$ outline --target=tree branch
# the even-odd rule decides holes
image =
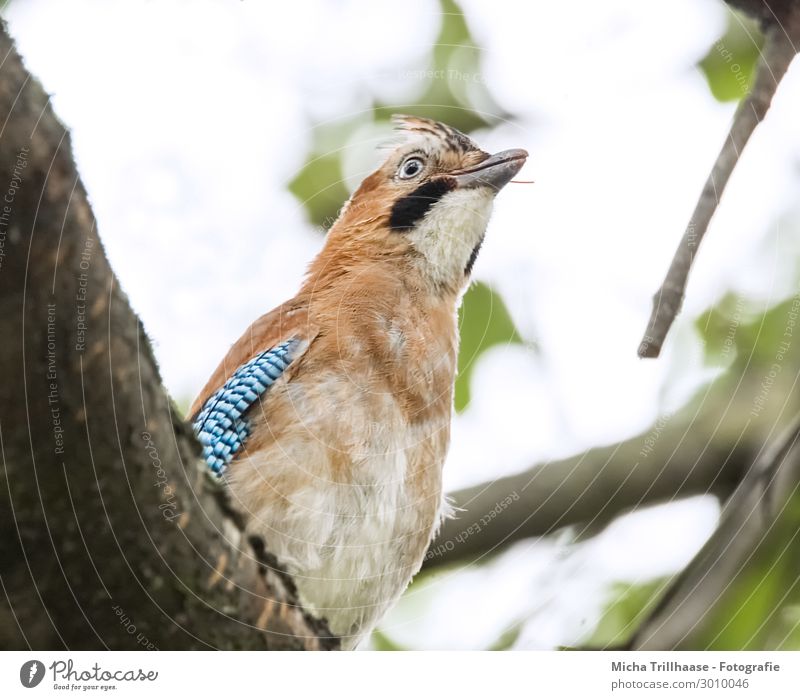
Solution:
[[[277,649],[332,648],[339,644],[323,624],[299,606],[293,583],[257,539],[250,543],[243,532],[243,521],[204,475],[192,431],[176,414],[162,385],[150,344],[108,264],[87,197],[72,160],[69,134],[53,114],[48,97],[26,70],[0,22],[0,320],[2,381],[0,385],[0,572],[0,648],[198,649],[203,648]]]
[[[775,21],[767,25],[764,51],[758,66],[754,83],[750,93],[738,108],[728,135],[706,182],[662,285],[653,297],[653,308],[647,328],[638,350],[638,355],[643,358],[658,357],[668,332],[681,308],[689,273],[699,246],[714,214],[726,185],[751,134],[764,117],[782,78],[800,47],[800,9],[795,2],[781,4],[781,15],[786,22]]]
[[[718,615],[721,609],[728,618],[731,606],[726,606],[725,595],[734,580],[754,558],[757,550],[773,535],[780,518],[790,518],[789,532],[780,534],[778,548],[783,554],[797,537],[796,504],[791,512],[792,503],[800,494],[800,420],[796,419],[775,445],[758,460],[723,508],[719,525],[712,536],[690,563],[675,579],[658,604],[630,640],[626,648],[640,650],[660,650],[693,647],[692,639],[708,620]]]
[[[701,494],[712,494],[723,499],[731,494],[745,472],[753,453],[750,440],[741,441],[732,449],[727,442],[728,430],[721,434],[721,439],[710,441],[702,419],[694,425],[683,416],[658,424],[649,432],[612,446],[596,448],[570,458],[538,465],[525,472],[457,491],[450,496],[455,506],[463,511],[447,521],[426,555],[425,567],[430,568],[459,562],[478,561],[521,539],[548,535],[563,527],[576,526],[595,531],[623,513],[634,508]]]
[[[800,410],[800,402],[793,384],[776,383],[765,393],[764,381],[775,358],[770,352],[755,356],[752,343],[768,328],[785,328],[795,311],[793,299],[785,301],[752,328],[739,326],[737,318],[731,320],[726,333],[737,340],[731,347],[734,358],[727,371],[702,390],[686,406],[673,415],[664,415],[646,432],[612,446],[598,447],[562,460],[540,464],[524,472],[457,491],[449,496],[460,510],[455,519],[448,519],[426,555],[425,566],[430,568],[460,562],[479,561],[524,538],[546,536],[566,526],[579,526],[578,537],[593,533],[624,512],[644,506],[702,494],[712,494],[724,502],[732,494],[766,444],[773,440],[773,426],[785,424],[787,415]],[[782,377],[800,376],[800,357],[786,354],[781,365]]]

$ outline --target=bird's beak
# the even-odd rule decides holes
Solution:
[[[451,175],[456,183],[456,187],[460,189],[487,186],[497,191],[504,187],[519,171],[527,160],[528,152],[522,149],[509,149],[490,156],[478,164],[469,168],[452,172]]]

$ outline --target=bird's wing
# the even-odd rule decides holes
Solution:
[[[251,430],[247,414],[276,381],[289,378],[316,335],[307,322],[307,311],[304,307],[287,303],[258,319],[232,347],[190,409],[193,427],[203,448],[203,456],[214,474],[221,475],[227,466],[242,448]]]

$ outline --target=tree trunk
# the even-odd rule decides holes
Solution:
[[[210,648],[275,649],[332,648],[338,645],[325,626],[298,607],[294,585],[258,541],[247,541],[242,534],[243,523],[204,473],[191,430],[176,413],[162,385],[149,341],[107,262],[87,197],[72,158],[69,134],[53,113],[46,93],[24,68],[3,23],[0,27],[0,320],[0,457],[2,461],[0,564],[0,648],[137,649],[189,649]],[[167,288],[170,280],[153,280]]]

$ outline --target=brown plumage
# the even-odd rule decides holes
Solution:
[[[494,195],[519,170],[527,154],[513,150],[489,157],[466,136],[446,125],[414,117],[400,118],[402,139],[380,168],[366,178],[341,211],[297,296],[255,321],[231,349],[190,408],[194,416],[239,367],[259,353],[294,337],[302,341],[290,366],[247,412],[251,434],[224,474],[236,504],[249,518],[249,528],[259,533],[295,579],[305,605],[328,620],[332,630],[343,637],[346,648],[354,646],[402,592],[418,568],[443,512],[441,471],[448,447],[458,342],[456,311],[487,224]]]

